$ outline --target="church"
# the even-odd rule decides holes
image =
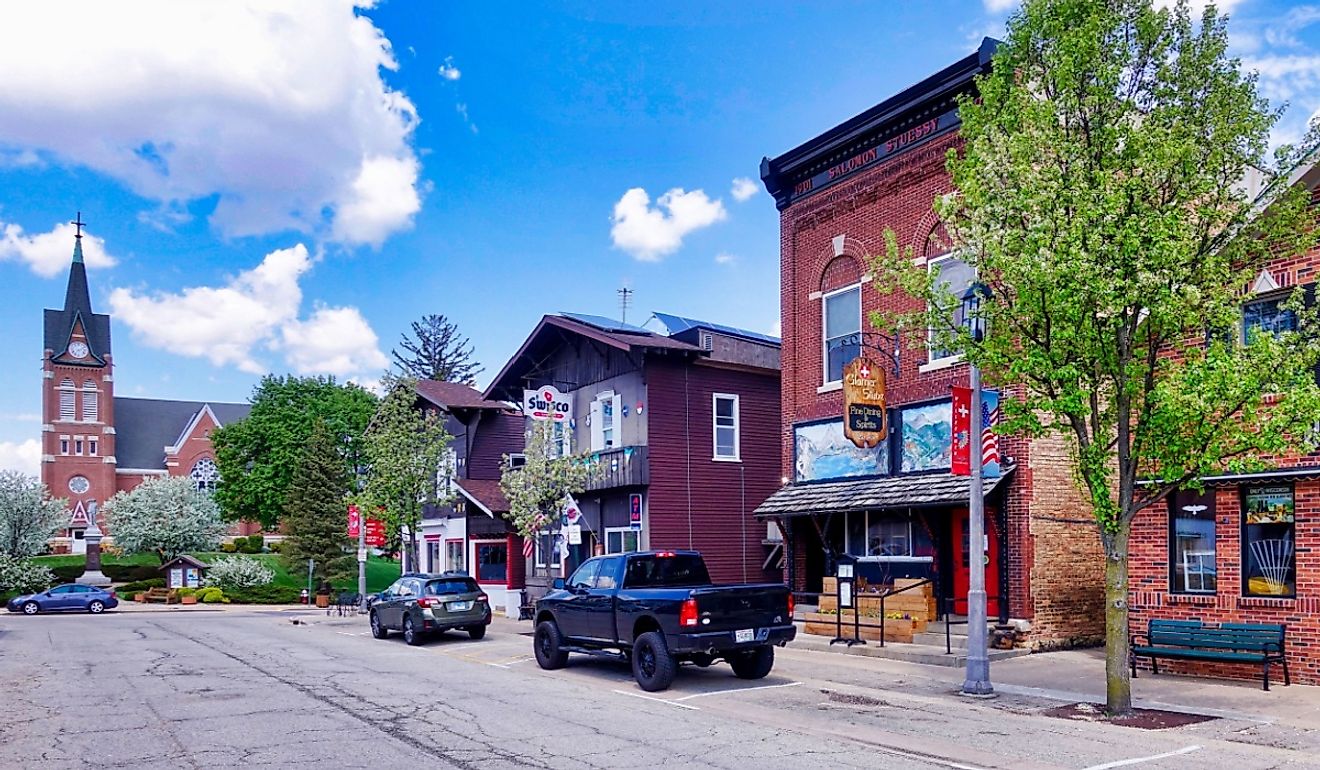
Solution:
[[[147,478],[159,476],[189,476],[201,490],[212,490],[219,478],[210,439],[211,430],[248,416],[249,404],[115,397],[110,315],[92,311],[82,248],[79,219],[63,309],[45,309],[42,387],[42,443],[41,478],[52,496],[69,499],[69,524],[52,542],[56,552],[85,553],[84,532],[91,521],[113,538],[98,508],[117,492],[131,490]]]

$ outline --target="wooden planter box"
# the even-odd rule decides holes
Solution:
[[[885,619],[884,624],[885,641],[912,643],[914,634],[924,632],[926,628],[925,621],[900,619]],[[834,638],[838,632],[836,614],[808,613],[805,617],[805,633]],[[880,628],[863,626],[859,628],[859,637],[869,641],[878,641],[880,637]],[[851,612],[845,612],[843,616],[842,637],[851,639],[853,632],[853,616]],[[876,626],[880,624],[880,618],[863,615],[860,623]]]
[[[891,595],[885,598],[884,605],[885,612],[897,612],[910,615],[913,619],[931,623],[936,617],[935,599],[921,596],[915,593]],[[855,602],[864,614],[878,615],[881,608],[881,600],[878,595],[860,594],[855,597]],[[833,611],[837,609],[837,598],[833,596],[821,596],[819,606],[822,611]]]
[[[183,605],[194,605],[198,603],[198,598],[194,595],[180,597],[180,603]]]
[[[139,602],[145,602],[146,592],[140,592],[136,593],[132,596],[132,601]]]
[[[328,608],[330,601],[330,596],[325,594],[317,594],[315,597],[315,605],[319,608]]]

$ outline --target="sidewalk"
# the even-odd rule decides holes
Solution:
[[[236,612],[240,611],[270,613],[316,613],[325,614],[325,609],[301,604],[285,605],[223,604],[203,604],[185,605],[179,604],[145,603],[121,600],[118,606],[109,612],[139,613],[144,612]]]

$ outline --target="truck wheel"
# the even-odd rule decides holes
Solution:
[[[552,621],[542,621],[537,627],[534,636],[534,653],[539,666],[545,670],[553,670],[562,668],[567,664],[568,653],[562,649],[563,643],[562,637],[556,623]]]
[[[734,673],[738,678],[751,680],[763,678],[769,674],[773,667],[774,661],[774,650],[772,646],[766,645],[745,652],[730,656],[728,660]]]
[[[635,679],[643,690],[653,692],[667,689],[671,684],[676,674],[677,664],[674,658],[669,652],[663,634],[655,631],[644,633],[637,638],[633,647],[632,666]]]

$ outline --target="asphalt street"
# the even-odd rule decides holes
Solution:
[[[482,642],[452,633],[411,648],[397,638],[374,640],[362,619],[230,610],[222,612],[119,612],[96,616],[0,616],[0,765],[7,768],[173,768],[277,765],[330,767],[547,768],[989,768],[1095,770],[1114,767],[1201,768],[1217,765],[1243,770],[1320,767],[1320,747],[1313,736],[1250,720],[1221,719],[1157,732],[1043,716],[1059,702],[1020,694],[976,702],[960,698],[938,678],[876,676],[875,661],[800,650],[782,651],[772,676],[757,682],[738,681],[725,666],[683,669],[672,690],[651,695],[638,690],[622,662],[574,657],[567,669],[544,673],[531,658],[529,624],[497,623]]]

